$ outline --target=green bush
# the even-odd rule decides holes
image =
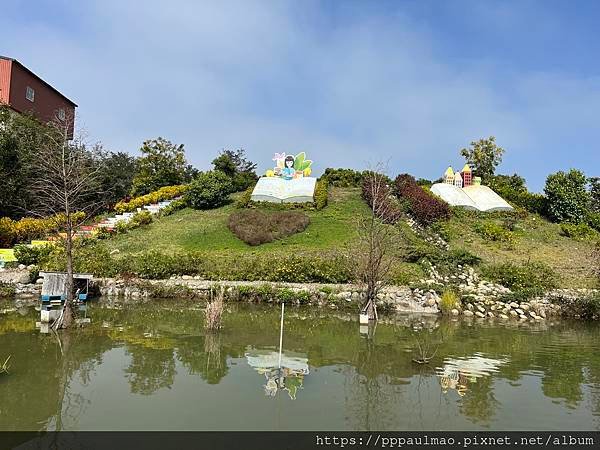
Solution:
[[[557,297],[553,301],[561,306],[561,314],[568,316],[575,316],[589,320],[596,320],[600,319],[600,293],[595,293],[591,295],[574,298]]]
[[[140,226],[147,225],[151,224],[153,220],[152,214],[148,210],[144,210],[136,213],[131,217],[130,224],[131,228],[135,228]]]
[[[548,207],[546,198],[544,195],[532,193],[527,190],[525,183],[525,179],[517,174],[509,175],[496,175],[486,177],[485,184],[506,200],[512,203],[514,206],[521,207],[528,211],[542,215],[546,215]]]
[[[541,293],[545,292],[558,286],[559,280],[558,274],[549,266],[543,263],[535,262],[529,262],[522,264],[516,264],[508,262],[507,263],[487,265],[482,268],[482,276],[509,288],[514,291],[520,291],[529,290]]]
[[[256,185],[257,184],[253,184],[247,188],[237,199],[235,203],[236,208],[246,208],[250,206],[251,202],[251,197],[253,192]]]
[[[365,173],[351,169],[342,169],[326,168],[324,174],[320,177],[319,181],[325,181],[327,184],[338,187],[361,187]]]
[[[561,229],[561,233],[565,236],[579,241],[592,238],[597,234],[595,230],[586,223],[572,224],[574,223],[563,223],[560,225]]]
[[[225,204],[232,189],[231,181],[229,177],[219,170],[215,170],[199,174],[190,184],[185,196],[190,206],[196,209],[209,209],[216,208]]]
[[[314,196],[315,200],[315,209],[320,210],[327,206],[328,200],[328,183],[320,179],[316,184]]]
[[[512,232],[506,229],[501,225],[495,222],[490,220],[485,220],[487,221],[477,222],[474,226],[475,231],[486,240],[489,241],[511,243],[513,243],[514,238]]]
[[[160,211],[160,215],[163,216],[168,216],[179,210],[186,208],[188,206],[187,202],[185,198],[181,198],[181,199],[174,200],[167,206]]]
[[[16,292],[16,291],[15,287],[11,284],[0,282],[0,299],[13,298]]]
[[[600,232],[600,213],[593,213],[588,216],[588,224],[594,229],[599,232]]]
[[[580,223],[586,220],[589,214],[590,196],[587,190],[587,186],[588,180],[582,172],[578,170],[573,169],[566,173],[562,171],[560,171],[547,177],[546,183],[544,191],[548,200],[548,212],[551,219],[557,222],[565,222]]]
[[[37,264],[46,258],[50,255],[52,251],[54,246],[52,245],[35,246],[35,247],[22,244],[14,246],[14,251],[15,257],[20,264],[29,265],[33,265]]]

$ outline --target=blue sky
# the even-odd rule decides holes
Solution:
[[[327,166],[363,168],[387,161],[391,176],[403,171],[427,178],[438,178],[449,164],[460,166],[459,149],[474,139],[494,135],[507,152],[499,173],[522,173],[532,190],[540,190],[548,173],[575,167],[600,177],[600,26],[600,2],[594,1],[373,1],[276,1],[105,0],[72,2],[65,0],[40,1],[4,0],[0,24],[0,53],[18,59],[79,104],[78,122],[92,141],[101,141],[107,148],[136,154],[143,139],[161,136],[185,145],[189,161],[204,169],[221,148],[244,148],[262,171],[270,166],[272,153],[305,151],[315,161],[316,175]]]

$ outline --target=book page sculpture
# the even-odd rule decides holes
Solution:
[[[287,202],[301,203],[314,201],[314,192],[316,184],[316,178],[310,176],[312,161],[306,159],[305,153],[302,152],[295,156],[282,153],[276,153],[273,159],[277,164],[272,170],[268,170],[263,177],[260,178],[252,193],[251,198],[252,201],[263,201],[280,203]]]

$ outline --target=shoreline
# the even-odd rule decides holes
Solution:
[[[542,296],[520,301],[505,298],[512,293],[506,288],[477,278],[467,269],[467,275],[462,276],[460,284],[439,283],[434,280],[423,280],[422,286],[416,287],[389,285],[384,287],[377,296],[377,304],[381,311],[390,312],[458,316],[493,319],[525,321],[543,321],[550,317],[564,316],[577,319],[581,318],[576,307],[580,300],[600,295],[599,289],[553,289]],[[364,296],[363,289],[357,284],[331,284],[252,281],[203,280],[198,277],[184,275],[168,279],[154,280],[135,278],[122,279],[110,278],[97,278],[92,281],[93,293],[108,299],[137,300],[149,300],[159,298],[190,298],[209,299],[217,290],[223,288],[226,301],[273,303],[288,302],[294,304],[337,309],[357,309]],[[15,288],[13,298],[16,303],[38,300],[41,292],[41,281],[23,283],[30,273],[26,270],[5,270],[0,273],[0,281]],[[460,304],[449,310],[442,311],[440,289],[457,290],[462,300]]]

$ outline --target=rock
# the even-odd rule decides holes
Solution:
[[[522,309],[518,308],[516,310],[517,314],[521,316],[522,315],[524,315],[524,311]]]
[[[510,315],[514,317],[518,316],[518,313],[514,310],[511,309],[509,312]]]
[[[527,316],[523,315],[525,314],[520,314],[519,317],[521,320],[527,320]]]
[[[500,314],[499,316],[500,318],[505,320],[509,318],[506,314]]]
[[[515,302],[511,302],[509,305],[510,307],[515,309],[519,307],[519,305]]]
[[[35,283],[38,284],[43,284],[43,278],[38,278]]]
[[[476,314],[475,315],[480,318],[484,318],[485,316],[482,312],[478,311],[474,313]]]
[[[486,311],[484,307],[480,305],[477,305],[477,310],[482,313],[485,313]]]
[[[457,316],[459,315],[459,311],[456,309],[452,309],[451,311],[451,315],[453,316]]]
[[[436,305],[436,303],[435,299],[431,298],[428,300],[427,300],[426,304],[431,307]]]
[[[18,267],[19,270],[24,270],[28,267],[27,266],[23,264],[19,264]]]
[[[474,307],[472,303],[468,303],[467,306],[467,307],[469,311],[473,311]]]
[[[463,313],[463,315],[467,317],[471,317],[473,316],[473,312],[470,310],[464,310]]]
[[[192,280],[193,278],[192,276],[188,275],[184,275],[180,278],[183,280]]]
[[[530,309],[530,305],[526,304],[521,304],[520,307],[523,311],[528,311]]]
[[[488,317],[493,318],[495,317],[494,313],[490,312],[488,312]]]

